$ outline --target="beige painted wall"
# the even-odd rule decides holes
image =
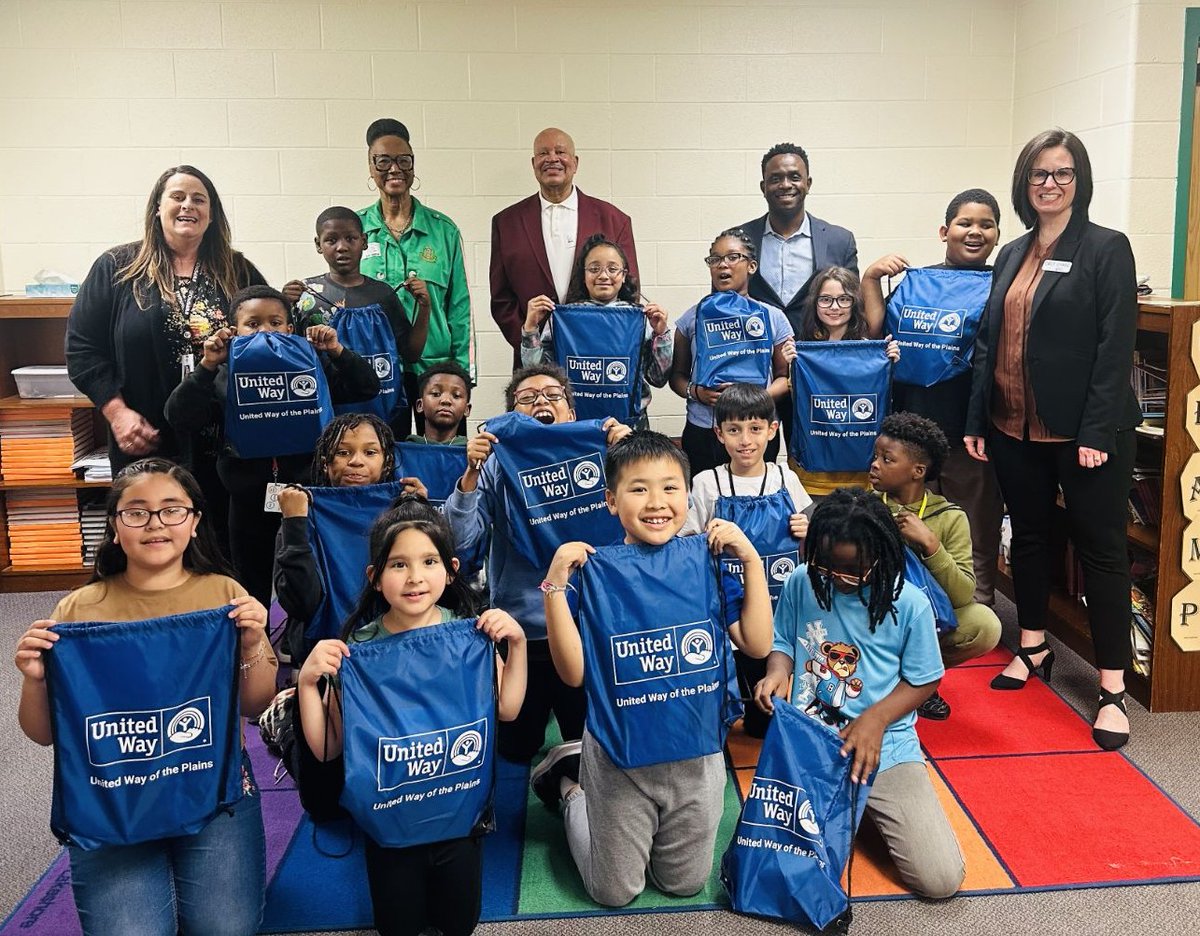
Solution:
[[[862,264],[896,249],[918,264],[941,258],[935,231],[950,195],[975,184],[993,190],[1005,211],[1005,237],[1016,234],[1006,195],[1014,144],[1054,121],[1085,131],[1098,167],[1097,221],[1129,229],[1160,286],[1168,281],[1182,4],[1053,0],[690,2],[390,2],[383,0],[256,2],[102,0],[0,0],[0,283],[16,292],[43,266],[81,277],[103,248],[138,236],[143,199],[164,167],[190,161],[211,173],[232,215],[235,241],[275,284],[322,268],[311,246],[311,221],[329,203],[361,207],[369,202],[363,130],[376,116],[397,116],[412,130],[422,200],[454,217],[464,232],[478,333],[478,417],[497,410],[510,357],[489,316],[487,283],[489,219],[494,212],[534,190],[528,148],[537,130],[554,123],[574,134],[582,161],[577,182],[586,192],[613,200],[633,217],[646,293],[678,315],[707,290],[707,273],[700,259],[716,231],[761,213],[759,155],[774,142],[791,139],[809,149],[815,183],[808,205],[814,213],[856,231]],[[660,391],[652,410],[661,429],[678,432],[683,401]]]

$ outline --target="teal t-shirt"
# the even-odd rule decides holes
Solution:
[[[383,625],[381,616],[353,631],[350,638],[351,643],[363,643],[392,635]],[[439,623],[446,623],[456,620],[458,616],[448,609],[439,606],[440,618]]]
[[[932,609],[921,590],[906,585],[895,603],[896,619],[885,617],[871,634],[867,610],[856,593],[843,594],[834,589],[828,612],[819,606],[805,567],[802,563],[786,581],[775,611],[773,650],[785,653],[793,660],[795,674],[791,701],[795,706],[836,731],[890,693],[901,679],[916,687],[939,679],[944,673]],[[915,726],[915,711],[888,725],[882,741],[879,771],[904,762],[923,761]]]

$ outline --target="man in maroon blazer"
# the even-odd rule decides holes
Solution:
[[[548,128],[536,135],[531,163],[541,191],[499,212],[492,219],[490,274],[491,314],[514,351],[514,370],[520,367],[521,332],[529,300],[542,294],[563,302],[578,250],[592,234],[600,233],[622,247],[628,259],[630,276],[637,276],[636,253],[630,218],[610,203],[584,194],[572,183],[579,163],[572,138],[560,129]]]

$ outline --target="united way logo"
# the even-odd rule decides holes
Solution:
[[[629,374],[629,359],[625,357],[611,356],[599,356],[567,355],[566,368],[570,382],[577,393],[586,393],[589,389],[624,384]]]
[[[710,620],[613,635],[609,638],[613,664],[614,683],[619,686],[716,669],[719,665],[716,652],[718,637]]]
[[[573,479],[576,485],[584,490],[592,490],[600,482],[602,474],[598,466],[590,460],[579,461],[573,471]]]
[[[937,330],[946,335],[957,335],[961,334],[962,328],[962,316],[957,312],[951,312],[947,313],[940,318],[937,324]]]
[[[768,577],[770,581],[777,582],[783,584],[796,568],[796,560],[791,556],[786,555],[777,557],[770,563],[768,571]]]
[[[713,641],[712,636],[707,629],[697,628],[685,633],[681,641],[681,650],[685,661],[694,666],[703,666],[713,657]]]
[[[186,744],[194,740],[202,735],[207,724],[206,712],[194,706],[187,706],[176,714],[167,725],[167,737],[173,744]]]
[[[594,492],[603,487],[604,477],[601,456],[598,452],[583,457],[549,464],[518,472],[526,508],[532,509],[577,498],[594,496]]]
[[[99,767],[128,762],[150,761],[182,751],[210,746],[212,742],[211,717],[211,698],[204,696],[159,709],[99,713],[85,717],[85,735],[89,764]]]
[[[461,734],[451,747],[450,758],[453,765],[460,767],[467,767],[481,757],[484,742],[483,735],[475,729],[469,729]]]
[[[965,310],[951,310],[914,306],[904,306],[900,311],[897,334],[903,336],[962,337]]]
[[[746,318],[744,327],[748,336],[755,339],[762,338],[765,333],[765,325],[761,316],[753,315]]]
[[[783,830],[795,836],[815,843],[820,841],[821,829],[809,796],[802,787],[767,777],[755,776],[745,799],[742,820],[744,824]]]
[[[372,364],[377,377],[381,382],[390,379],[392,375],[393,369],[391,358],[389,354],[380,354],[372,357]]]
[[[486,718],[471,723],[398,737],[379,737],[377,745],[377,787],[379,792],[386,792],[408,784],[435,779],[480,769],[486,760],[488,737],[488,723]]]
[[[623,383],[627,377],[628,369],[624,361],[617,360],[609,363],[605,371],[605,375],[608,382],[615,384]]]
[[[868,421],[874,418],[875,412],[875,401],[873,396],[864,396],[855,399],[851,406],[851,411],[855,419],[862,421]]]
[[[292,378],[290,385],[291,391],[296,397],[305,398],[310,398],[316,394],[318,386],[317,382],[314,376],[307,373],[303,373]]]

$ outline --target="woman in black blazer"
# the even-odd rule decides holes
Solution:
[[[1137,315],[1134,257],[1126,236],[1088,221],[1093,179],[1087,152],[1075,134],[1058,129],[1041,133],[1023,148],[1014,171],[1011,194],[1016,212],[1030,231],[999,251],[985,317],[976,343],[973,382],[964,443],[974,459],[992,460],[1012,521],[1011,563],[1021,636],[1019,654],[991,683],[993,689],[1020,689],[1034,672],[1048,682],[1055,656],[1045,641],[1044,622],[1049,600],[1051,560],[1048,541],[1057,518],[1056,497],[1062,488],[1069,534],[1081,563],[1100,685],[1099,709],[1092,733],[1099,746],[1111,751],[1129,740],[1124,701],[1124,672],[1130,662],[1130,581],[1126,533],[1128,500],[1136,446],[1133,431],[1142,417],[1130,383]]]

